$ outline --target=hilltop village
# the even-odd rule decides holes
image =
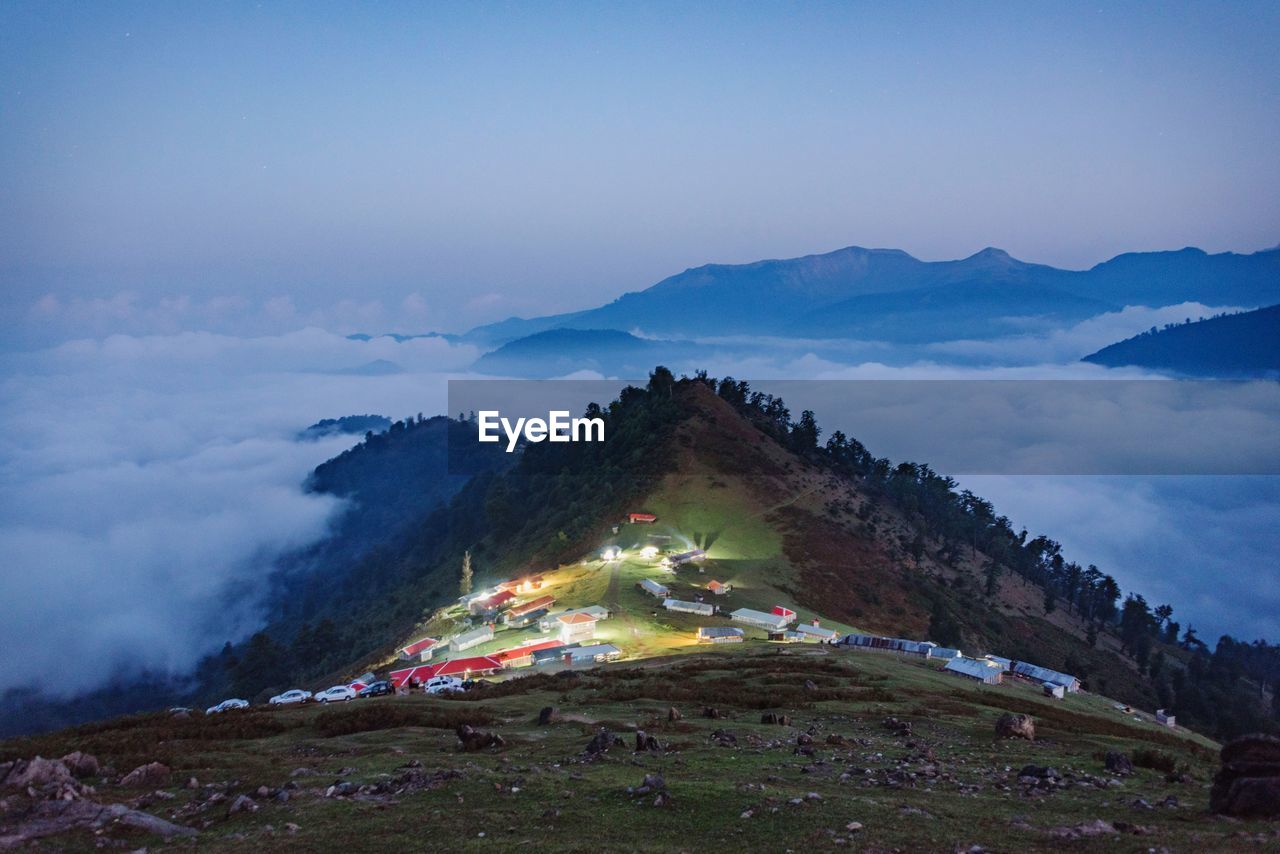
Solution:
[[[612,528],[598,551],[576,564],[532,573],[473,590],[439,611],[388,661],[350,681],[355,692],[383,679],[398,693],[408,693],[436,683],[461,688],[478,680],[499,681],[539,672],[591,667],[609,662],[708,649],[712,645],[752,643],[832,645],[851,653],[886,654],[921,661],[956,677],[992,686],[1005,685],[1061,700],[1083,691],[1082,681],[1074,675],[987,651],[971,654],[924,640],[870,635],[761,596],[775,595],[772,590],[758,591],[749,579],[728,577],[715,560],[715,547],[697,548],[692,539],[648,512],[632,512]],[[1148,714],[1116,702],[1111,708],[1134,719],[1175,728],[1175,715],[1160,709]]]

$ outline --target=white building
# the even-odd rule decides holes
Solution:
[[[715,612],[714,606],[708,603],[691,602],[675,599],[666,599],[663,604],[666,609],[672,611],[695,614],[706,616],[712,616]]]
[[[770,631],[782,631],[788,624],[789,620],[784,616],[746,608],[742,608],[730,613],[731,619],[749,626]]]
[[[494,633],[492,624],[487,624],[456,636],[449,641],[449,649],[455,652],[462,651],[484,643],[493,639]]]
[[[744,630],[740,628],[724,626],[709,627],[705,626],[699,628],[697,632],[697,638],[700,643],[725,643],[742,642],[745,634]]]
[[[804,640],[808,642],[829,643],[834,643],[838,636],[838,632],[832,629],[825,628],[817,625],[805,624],[800,624],[794,627],[794,631],[804,636]]]
[[[594,639],[597,620],[593,615],[580,612],[571,614],[561,615],[558,619],[560,626],[560,637],[562,642],[566,644],[579,642]]]
[[[1003,677],[1003,668],[987,659],[976,659],[964,657],[950,659],[944,667],[944,671],[982,682],[986,684],[1001,684]]]
[[[643,579],[638,583],[638,587],[643,591],[657,598],[666,599],[670,597],[670,591],[667,587],[652,579]]]

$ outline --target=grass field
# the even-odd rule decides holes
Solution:
[[[846,846],[878,850],[946,851],[978,845],[993,850],[1234,850],[1263,834],[1275,845],[1270,826],[1217,819],[1204,810],[1217,746],[1200,737],[1129,718],[1102,698],[1079,694],[1054,702],[1023,683],[989,687],[952,677],[921,661],[824,647],[778,647],[751,642],[682,656],[610,665],[580,674],[542,675],[484,689],[467,699],[404,697],[359,701],[337,709],[258,710],[177,724],[165,715],[144,716],[5,744],[5,757],[87,750],[122,771],[155,758],[172,766],[171,798],[151,805],[152,812],[202,828],[196,846],[209,850],[385,850],[388,846],[441,850],[493,850],[519,845],[541,850],[825,850]],[[1101,762],[1107,749],[1171,763],[1189,782],[1168,782],[1165,771],[1145,768],[1112,783]],[[467,720],[504,736],[506,748],[464,754],[450,726]],[[1026,712],[1037,721],[1037,741],[993,741],[993,722],[1004,711]],[[1048,789],[1018,781],[1018,770],[1028,764],[1052,766],[1071,783]],[[587,741],[603,726],[627,740],[595,759],[582,754]],[[1070,840],[1055,835],[1100,818],[1117,832]],[[650,772],[662,775],[670,803],[632,792]],[[632,752],[635,728],[654,734],[664,744],[661,752]],[[100,799],[127,801],[147,794],[101,782]],[[258,810],[227,816],[229,795],[253,796]],[[156,840],[118,827],[107,835],[162,851]],[[904,738],[881,726],[887,715],[912,723],[914,733]],[[90,847],[88,834],[46,842],[51,849]],[[760,723],[765,710],[791,716],[789,727]],[[556,706],[559,717],[547,726],[535,721],[542,706]],[[346,781],[351,792],[327,798],[331,784]],[[812,755],[798,751],[801,736],[812,737]],[[275,801],[275,792],[291,784],[287,803]],[[720,720],[701,716],[708,705],[721,711]],[[667,720],[673,706],[683,718]]]

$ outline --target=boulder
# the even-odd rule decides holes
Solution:
[[[1105,767],[1108,772],[1121,776],[1126,776],[1133,773],[1133,767],[1130,759],[1124,753],[1117,751],[1108,751],[1105,756]]]
[[[667,715],[668,722],[673,722],[681,720],[682,716],[679,710],[674,707],[669,707]]]
[[[641,730],[637,730],[635,736],[635,748],[636,752],[643,752],[647,751],[654,752],[658,752],[662,750],[661,744],[656,737],[648,734]]]
[[[1024,714],[1013,714],[1007,713],[1000,716],[995,725],[995,734],[997,738],[1021,738],[1034,742],[1035,732],[1033,719],[1029,716]]]
[[[784,714],[770,712],[762,714],[761,719],[762,724],[772,725],[791,726],[791,721],[790,717]]]
[[[1209,802],[1211,812],[1245,818],[1280,818],[1280,738],[1262,734],[1251,734],[1234,739],[1221,749],[1222,764],[1214,779]]]
[[[882,726],[900,737],[908,737],[912,735],[912,724],[908,721],[902,721],[894,717],[888,717],[882,721]]]
[[[485,732],[474,728],[466,724],[460,724],[455,731],[463,750],[471,752],[486,749],[490,747],[500,749],[506,746],[505,740],[501,736],[494,733]]]
[[[30,788],[41,789],[48,786],[55,786],[74,782],[74,778],[69,768],[61,760],[47,759],[37,756],[29,761],[18,760],[11,764],[7,773],[0,773],[4,787],[12,787],[16,789],[25,789]]]
[[[236,797],[231,803],[228,808],[228,815],[233,815],[242,812],[256,812],[259,808],[258,804],[250,797],[242,794]]]
[[[598,755],[606,752],[613,746],[623,744],[622,740],[614,735],[607,729],[601,729],[588,743],[585,748],[585,753],[592,756]]]
[[[61,761],[65,764],[70,772],[77,778],[95,777],[100,775],[101,771],[100,764],[95,756],[79,751],[75,751],[63,757]]]
[[[170,767],[158,762],[152,762],[135,768],[121,779],[120,785],[127,787],[144,787],[153,788],[162,786],[168,783],[170,774]]]
[[[713,707],[705,707],[703,711],[703,717],[710,719],[720,719],[725,716],[717,709]]]
[[[542,708],[539,713],[537,723],[541,726],[549,725],[555,721],[558,716],[558,712],[556,708],[551,706],[547,706]]]

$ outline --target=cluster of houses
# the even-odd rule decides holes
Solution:
[[[543,576],[534,575],[503,582],[492,589],[463,597],[460,601],[472,618],[484,621],[447,639],[426,637],[413,641],[398,651],[400,659],[414,664],[390,672],[388,679],[399,688],[421,685],[436,676],[456,676],[463,679],[492,675],[503,670],[553,663],[578,664],[615,660],[621,656],[621,650],[612,644],[595,642],[596,624],[610,617],[609,610],[599,605],[553,611],[556,601],[553,595],[540,593],[544,583]],[[436,663],[432,659],[444,650],[459,653],[493,641],[499,625],[511,629],[536,626],[541,634],[553,637],[531,639],[514,646],[484,655],[451,658]]]
[[[1080,680],[1075,676],[1025,662],[1017,661],[993,655],[978,657],[965,656],[960,650],[940,646],[932,642],[861,634],[849,634],[840,640],[839,644],[861,651],[889,653],[945,661],[944,672],[992,685],[1001,684],[1006,676],[1041,685],[1045,695],[1061,699],[1067,694],[1080,691]]]

